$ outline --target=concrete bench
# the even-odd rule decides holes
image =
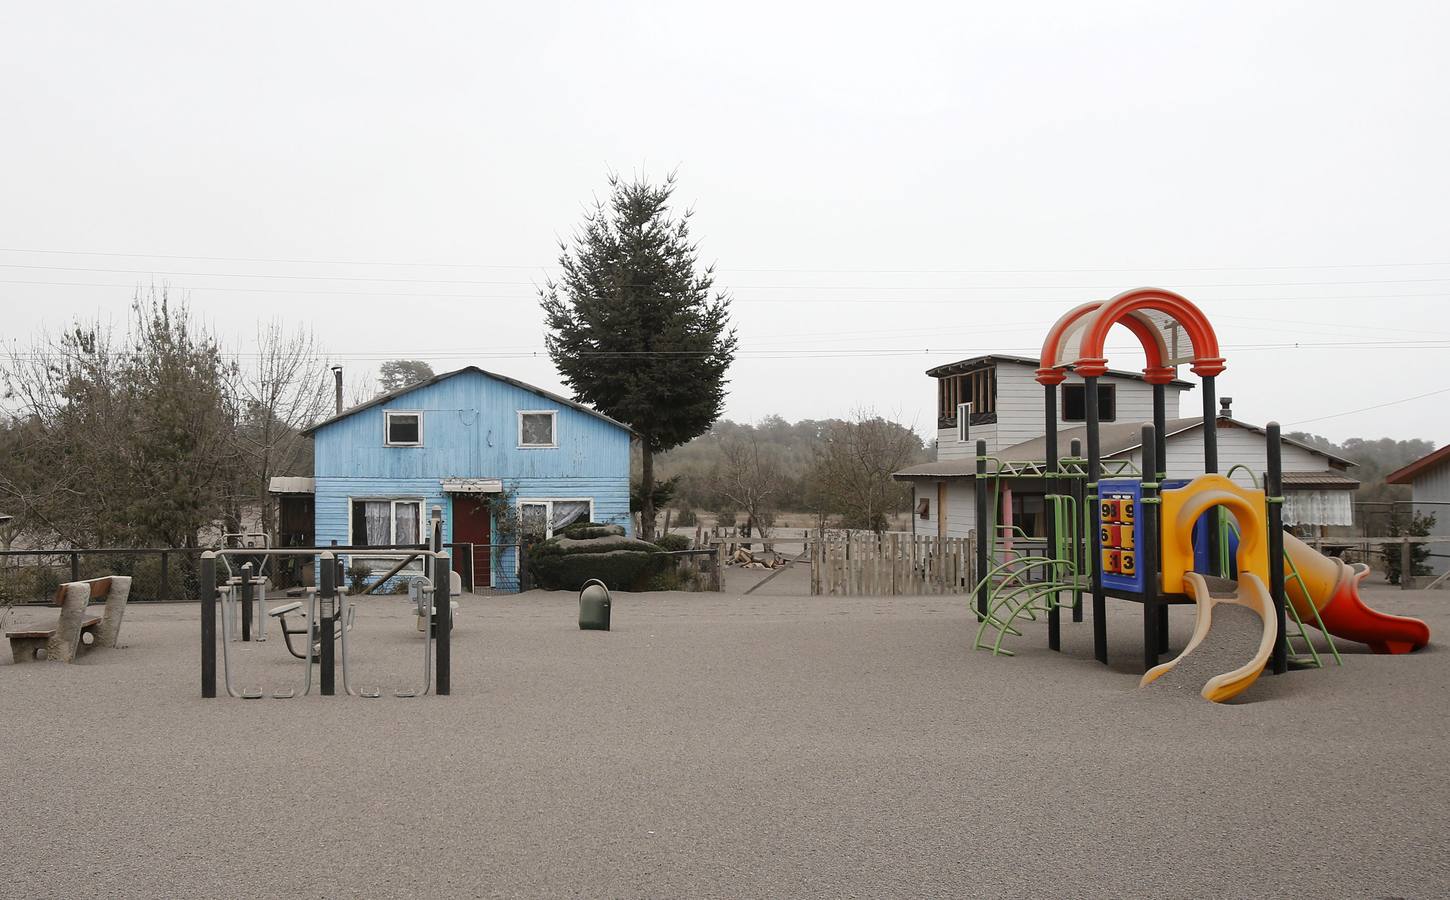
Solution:
[[[44,650],[46,659],[73,662],[86,646],[85,635],[91,635],[91,647],[116,647],[132,580],[126,576],[109,576],[64,584],[57,589],[53,604],[61,609],[55,625],[24,625],[7,631],[6,636],[10,642],[13,659],[17,664],[36,660],[40,651]],[[106,601],[100,615],[93,615],[88,609],[92,602]]]

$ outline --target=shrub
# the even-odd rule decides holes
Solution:
[[[353,564],[346,569],[346,573],[350,594],[360,594],[367,589],[367,580],[372,574],[372,569],[364,563],[359,562]]]
[[[673,523],[680,527],[695,527],[698,523],[697,516],[693,508],[688,506],[677,510],[678,514]]]
[[[684,535],[670,534],[663,534],[654,541],[655,545],[666,551],[679,551],[691,549],[692,539]]]
[[[673,563],[673,558],[661,556],[661,548],[654,544],[624,536],[622,526],[583,523],[564,530],[562,535],[536,544],[529,551],[528,567],[538,586],[550,590],[577,590],[590,579],[597,578],[613,590],[638,590],[657,569],[660,560]]]
[[[587,522],[585,523],[577,523],[566,527],[557,537],[563,537],[574,540],[584,540],[608,537],[625,537],[625,531],[624,526]]]

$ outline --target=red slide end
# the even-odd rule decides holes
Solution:
[[[1401,654],[1420,649],[1429,643],[1430,633],[1428,625],[1419,619],[1382,613],[1367,607],[1359,596],[1358,584],[1369,572],[1359,571],[1341,579],[1330,602],[1320,610],[1320,616],[1327,631],[1335,636],[1367,644],[1377,654]]]

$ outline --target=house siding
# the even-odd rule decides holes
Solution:
[[[421,498],[426,521],[434,506],[442,506],[444,541],[452,541],[451,499],[442,489],[443,478],[497,478],[516,499],[591,499],[594,520],[632,527],[629,509],[629,432],[621,426],[479,372],[466,371],[324,425],[315,433],[316,535],[319,545],[349,543],[350,500],[365,498]],[[518,411],[554,410],[556,448],[518,448]],[[423,412],[423,447],[385,447],[384,416],[387,411]],[[493,568],[498,588],[516,587],[514,551],[508,550]]]
[[[1217,429],[1218,465],[1219,472],[1225,474],[1238,464],[1245,467],[1234,472],[1230,479],[1244,487],[1253,487],[1256,479],[1261,486],[1267,467],[1267,436],[1241,427],[1222,426]],[[1167,474],[1169,478],[1191,478],[1204,473],[1203,446],[1203,433],[1200,427],[1169,436],[1166,442]],[[1283,472],[1322,472],[1331,467],[1328,459],[1285,441],[1282,445],[1281,457]],[[1141,468],[1142,456],[1140,449],[1131,452],[1130,457],[1134,465]]]
[[[1414,511],[1418,514],[1435,516],[1436,524],[1429,529],[1433,535],[1450,535],[1450,504],[1450,486],[1450,464],[1443,463],[1420,473],[1412,480],[1412,498],[1415,502]],[[1436,577],[1450,570],[1450,560],[1433,554],[1450,554],[1450,544],[1431,544],[1431,557],[1426,561]]]
[[[989,453],[1039,437],[1045,433],[1044,387],[1035,381],[1035,369],[1029,366],[1000,360],[996,365],[996,423],[971,426],[967,442],[958,441],[956,428],[938,429],[937,460],[942,461],[974,457],[976,440],[986,440]],[[1152,386],[1141,380],[1109,375],[1099,379],[1100,385],[1114,385],[1116,395],[1116,422],[1152,422]],[[1169,384],[1166,390],[1167,419],[1177,418],[1184,386]],[[1058,415],[1060,427],[1071,426],[1062,419],[1063,388],[1058,386]],[[1069,372],[1065,384],[1082,384],[1083,378]]]

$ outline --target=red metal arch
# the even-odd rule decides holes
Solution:
[[[1106,338],[1113,325],[1121,323],[1138,337],[1144,349],[1147,364],[1144,370],[1145,379],[1150,383],[1166,383],[1173,378],[1174,368],[1164,364],[1162,337],[1155,327],[1132,314],[1141,311],[1157,311],[1169,315],[1187,331],[1195,350],[1191,370],[1201,377],[1217,375],[1225,369],[1214,330],[1200,309],[1181,295],[1161,289],[1141,288],[1123,292],[1109,301],[1084,304],[1070,311],[1054,324],[1044,343],[1037,381],[1045,385],[1057,384],[1065,380],[1065,373],[1056,364],[1062,338],[1074,323],[1086,316],[1095,317],[1084,332],[1077,350],[1079,356],[1071,364],[1074,371],[1083,377],[1100,376],[1107,372],[1107,360],[1103,354]]]

